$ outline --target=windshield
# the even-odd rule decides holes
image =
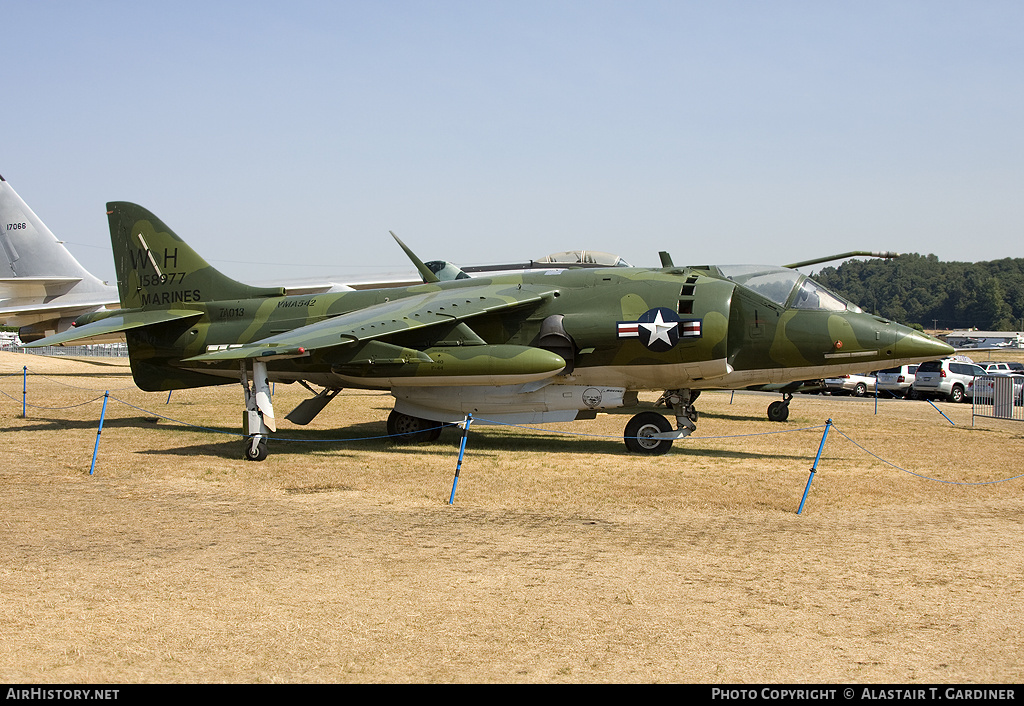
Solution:
[[[846,302],[809,278],[805,278],[801,283],[797,294],[792,306],[798,309],[821,309],[829,311],[843,311],[850,310],[859,312],[860,309]]]
[[[861,312],[860,308],[848,302],[807,277],[792,269],[759,265],[728,265],[717,267],[726,278],[753,290],[762,296],[782,306],[789,304],[792,308],[833,311],[844,311]]]

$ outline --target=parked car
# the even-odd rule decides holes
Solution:
[[[824,390],[833,394],[846,394],[859,397],[864,396],[869,393],[874,393],[876,386],[876,379],[873,374],[865,375],[850,374],[841,376],[824,379]]]
[[[919,364],[911,389],[921,398],[942,397],[953,402],[962,402],[972,397],[975,377],[985,375],[985,371],[977,364],[948,359],[940,359]]]
[[[918,366],[917,364],[900,366],[879,371],[876,375],[878,394],[887,393],[895,397],[914,399],[916,395],[913,394],[912,386]]]
[[[1001,374],[1005,373],[1013,375],[1024,375],[1024,364],[1017,362],[984,362],[978,364],[982,367],[989,373]]]
[[[989,404],[998,403],[999,396],[995,394],[997,380],[1008,379],[1010,383],[999,383],[1003,385],[1007,384],[1011,387],[1001,387],[1000,395],[1006,394],[1012,397],[1014,405],[1019,406],[1024,404],[1024,376],[1005,373],[991,373],[975,381],[973,399],[980,404]],[[1001,398],[1007,400],[1010,398]]]
[[[988,374],[1010,374],[1010,368],[1007,363],[997,362],[983,362],[977,364]]]

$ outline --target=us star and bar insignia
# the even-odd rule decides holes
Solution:
[[[701,319],[682,320],[673,310],[662,307],[648,309],[637,321],[617,322],[617,338],[639,338],[645,347],[654,352],[668,351],[677,344],[680,338],[701,338]]]

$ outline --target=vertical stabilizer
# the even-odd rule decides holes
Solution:
[[[0,324],[18,327],[21,340],[28,342],[66,330],[79,315],[116,307],[118,303],[115,290],[85,269],[54,235],[5,180],[0,175]]]
[[[120,299],[123,307],[148,309],[187,308],[188,304],[206,301],[234,300],[283,295],[285,289],[278,287],[266,288],[247,285],[225,276],[208,263],[159,219],[143,207],[127,202],[111,202],[106,205]]]
[[[87,289],[102,290],[106,285],[83,267],[21,198],[4,178],[0,175],[0,278],[64,278],[68,280],[80,280]]]

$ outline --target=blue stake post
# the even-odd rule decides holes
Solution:
[[[27,418],[27,366],[23,366],[23,411],[22,418]]]
[[[826,423],[825,430],[814,461],[809,476],[797,513],[798,515],[802,513],[803,508],[821,456],[829,430],[832,424],[832,420],[828,419]]]
[[[950,424],[955,426],[955,423],[936,406],[933,401],[927,398],[928,403],[930,404],[947,420]]]
[[[105,412],[109,395],[109,391],[105,391],[97,435],[96,441],[94,447],[94,452],[92,457],[92,461],[89,474],[93,475],[95,466],[99,443],[105,417]]]
[[[466,416],[463,426],[463,432],[453,484],[449,500],[449,505],[453,504],[453,500],[457,485],[462,462],[466,446],[469,428],[472,421],[472,415],[471,413]]]

